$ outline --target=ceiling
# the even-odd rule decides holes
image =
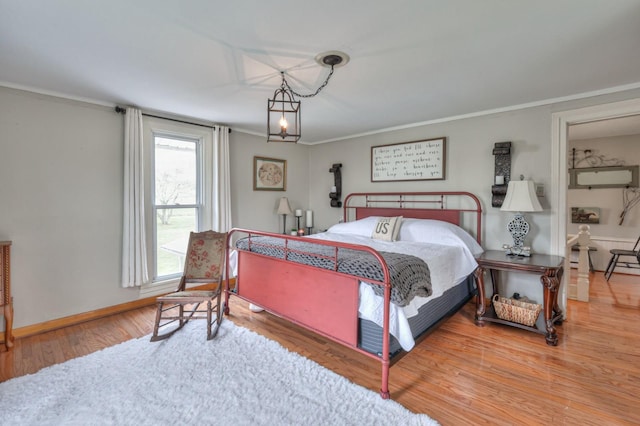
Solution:
[[[574,140],[595,139],[600,138],[624,136],[636,135],[640,135],[640,115],[631,115],[629,116],[619,117],[611,119],[593,121],[585,123],[570,125],[568,131],[568,140]]]
[[[80,0],[0,0],[0,85],[116,105],[134,105],[145,109],[205,120],[260,135],[266,135],[266,103],[281,83],[280,71],[285,71],[291,86],[298,92],[313,92],[324,80],[329,70],[313,61],[318,53],[337,49],[350,55],[350,63],[337,69],[327,87],[314,98],[302,99],[302,142],[315,143],[462,116],[640,87],[640,0],[562,0],[515,1],[503,0],[323,0],[238,0],[230,1],[112,0],[99,2]]]

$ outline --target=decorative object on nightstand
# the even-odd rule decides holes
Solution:
[[[307,230],[307,235],[311,235],[311,233],[313,225],[313,213],[311,210],[307,210],[306,213],[306,218],[305,223]]]
[[[534,182],[530,180],[525,180],[521,174],[520,181],[513,180],[509,182],[506,195],[500,211],[516,212],[515,217],[509,223],[507,227],[512,236],[514,241],[512,246],[505,244],[503,247],[508,255],[530,256],[530,247],[524,245],[524,240],[530,229],[528,222],[524,219],[523,212],[535,212],[543,210],[537,198],[535,186]]]
[[[287,197],[281,197],[280,199],[278,208],[277,213],[283,216],[283,234],[286,234],[286,216],[292,214],[292,211]]]

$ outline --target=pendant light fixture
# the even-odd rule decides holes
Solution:
[[[301,94],[294,91],[289,85],[285,78],[285,73],[281,71],[282,81],[281,86],[274,92],[273,99],[268,99],[268,142],[288,142],[297,143],[301,136],[301,102],[295,100],[295,96],[302,98],[307,98],[316,96],[328,83],[334,71],[334,68],[345,65],[349,60],[349,56],[342,52],[334,51],[318,54],[315,59],[318,64],[330,68],[330,72],[325,80],[314,93],[308,94]]]

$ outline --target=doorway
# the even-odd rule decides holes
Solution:
[[[566,255],[567,221],[568,214],[567,201],[567,193],[568,159],[567,155],[569,126],[573,124],[579,124],[640,114],[640,99],[632,99],[632,100],[617,102],[555,113],[552,114],[551,181],[557,184],[551,185],[551,196],[550,200],[552,215],[550,226],[551,232],[551,253],[566,257],[565,270],[569,270],[569,260]],[[560,307],[566,313],[567,291],[566,293],[568,274],[564,274],[559,300]]]

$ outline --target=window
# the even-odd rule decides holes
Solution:
[[[145,223],[147,264],[151,282],[141,288],[141,296],[149,297],[174,291],[179,278],[183,271],[183,264],[190,231],[212,230],[213,177],[214,173],[213,154],[213,133],[210,128],[183,123],[152,116],[143,116],[145,200]]]
[[[199,225],[202,221],[203,205],[201,194],[202,182],[202,140],[186,137],[159,133],[153,133],[152,205],[153,209],[153,281],[160,281],[177,277],[182,273],[189,232],[199,230]]]

